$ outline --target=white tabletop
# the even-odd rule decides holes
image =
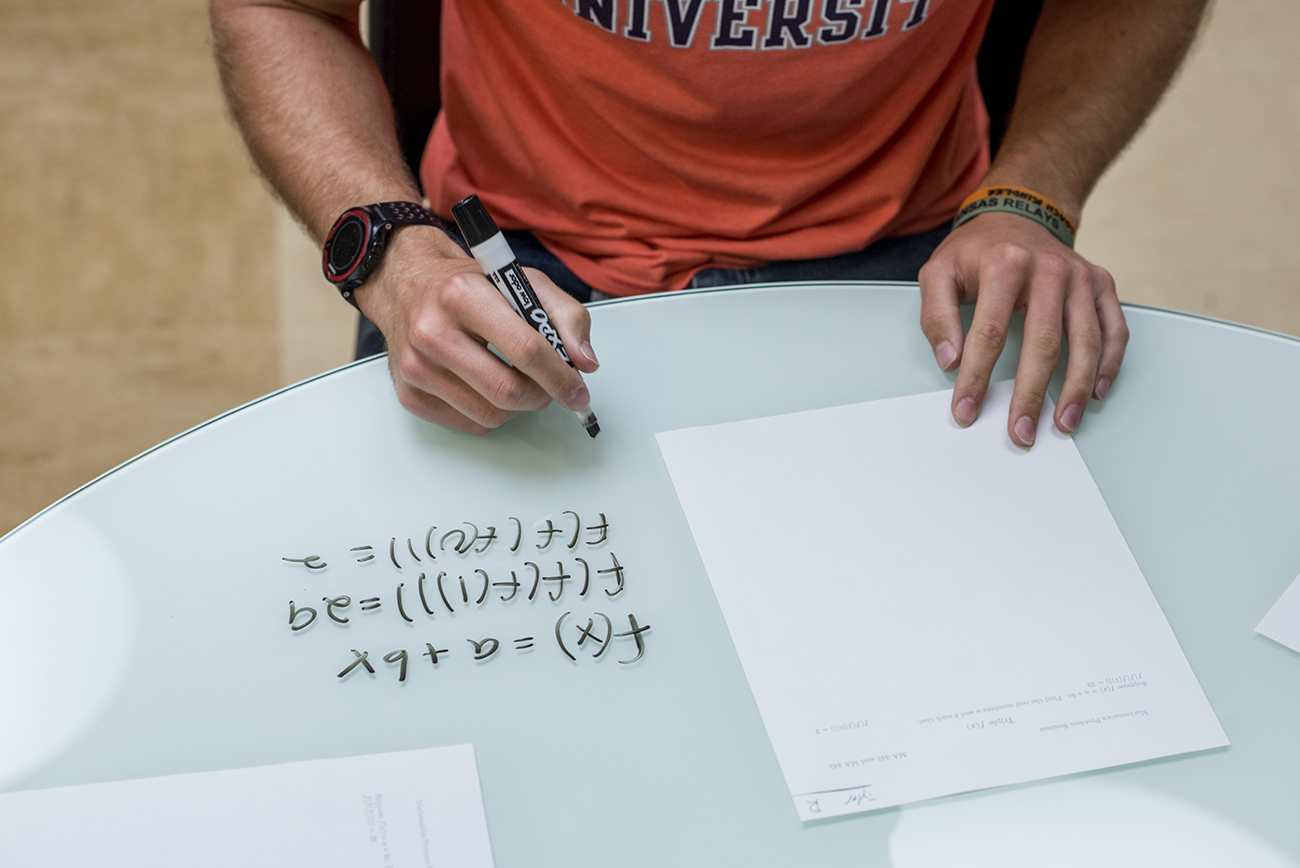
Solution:
[[[1298,340],[1166,311],[1128,307],[1132,339],[1123,371],[1103,405],[1093,402],[1075,441],[1232,742],[1232,748],[806,825],[798,821],[653,437],[658,431],[942,389],[953,381],[937,369],[919,327],[916,285],[843,283],[721,290],[594,304],[592,336],[603,366],[589,381],[603,433],[589,441],[571,414],[555,406],[479,438],[431,427],[400,410],[382,360],[365,361],[297,385],[211,421],[110,472],[0,539],[0,789],[13,790],[470,742],[475,744],[493,850],[499,868],[607,862],[624,865],[1093,865],[1164,864],[1299,865],[1300,656],[1254,634],[1254,626],[1300,570]],[[601,613],[618,633],[649,624],[639,661],[634,636],[611,639],[608,655],[571,644],[588,620],[606,637]],[[498,534],[485,553],[453,551],[471,525]],[[292,630],[289,601],[317,610],[310,627]],[[1013,376],[1017,333],[994,376]],[[351,597],[337,623],[323,598]],[[383,657],[407,649],[408,679],[399,683],[400,662]],[[562,532],[540,550],[548,518]],[[435,669],[425,643],[446,650]],[[592,574],[582,595],[582,557]]]

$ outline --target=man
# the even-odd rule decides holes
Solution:
[[[1063,433],[1075,430],[1090,399],[1103,399],[1118,374],[1129,335],[1110,274],[1074,253],[1058,223],[1076,222],[1094,182],[1152,109],[1193,38],[1205,0],[1046,0],[1030,41],[1010,125],[991,166],[973,62],[993,0],[444,0],[443,103],[421,171],[433,208],[443,214],[461,196],[478,192],[504,227],[529,230],[580,281],[615,295],[680,288],[711,268],[742,268],[773,261],[833,259],[896,238],[934,245],[964,198],[977,188],[1017,188],[1038,214],[987,209],[952,229],[921,270],[922,328],[942,369],[960,368],[952,399],[953,417],[964,426],[976,419],[1014,312],[1025,314],[1024,340],[1007,428],[1011,440],[1028,449],[1064,338],[1071,348],[1054,422]],[[319,240],[351,206],[421,198],[400,157],[385,87],[357,33],[358,0],[211,0],[216,50],[230,102],[254,157],[279,193]],[[381,265],[355,293],[356,304],[385,334],[393,379],[403,407],[430,421],[479,434],[553,399],[575,411],[589,404],[584,382],[500,298],[473,261],[439,228],[413,225],[395,233]],[[533,273],[535,286],[580,372],[597,369],[586,310],[543,275]],[[973,327],[963,335],[958,304],[975,302]],[[491,342],[510,364],[486,350]]]

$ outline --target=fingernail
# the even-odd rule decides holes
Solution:
[[[958,403],[954,414],[956,419],[961,426],[966,427],[973,423],[977,417],[978,409],[976,402],[971,398],[967,397],[960,400]]]
[[[1098,400],[1103,399],[1111,387],[1112,383],[1110,379],[1103,377],[1096,382],[1095,389],[1095,393]]]
[[[583,410],[589,407],[591,402],[588,390],[583,386],[570,393],[567,403],[568,408],[574,410]]]
[[[938,363],[943,370],[948,370],[956,360],[957,354],[955,349],[951,342],[947,341],[943,341],[937,345],[934,352]]]
[[[1082,410],[1078,404],[1071,404],[1066,408],[1062,414],[1062,425],[1070,432],[1075,431],[1080,423],[1082,414]]]
[[[599,362],[589,341],[583,340],[579,346],[580,352],[591,362],[599,367]]]
[[[1020,417],[1015,424],[1014,431],[1023,446],[1028,447],[1033,445],[1035,438],[1035,423],[1028,415]]]

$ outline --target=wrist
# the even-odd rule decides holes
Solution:
[[[419,297],[431,278],[436,283],[440,275],[463,269],[467,263],[477,270],[475,262],[440,227],[414,225],[403,228],[392,236],[382,262],[366,282],[354,292],[354,297],[359,310],[384,330],[394,311]]]
[[[974,219],[992,213],[1006,213],[1031,221],[1048,230],[1056,239],[1069,248],[1073,248],[1077,229],[1075,222],[1056,203],[1037,191],[1022,186],[999,185],[981,187],[968,196],[962,203],[952,224],[954,230]]]
[[[465,253],[439,226],[405,226],[390,237],[381,262],[364,284],[354,291],[357,307],[374,322],[378,322],[370,313],[370,308],[389,308],[398,301],[401,289],[415,283],[422,273],[437,269],[443,262],[453,259],[464,259]]]
[[[1074,186],[1055,172],[1020,164],[1010,158],[1004,161],[999,153],[999,159],[979,184],[979,189],[990,187],[1018,187],[1031,190],[1053,202],[1077,228],[1080,220],[1084,197]]]

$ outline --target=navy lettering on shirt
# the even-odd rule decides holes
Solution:
[[[761,9],[763,0],[718,0],[716,17],[717,21],[716,31],[710,43],[710,49],[727,48],[753,49],[757,43],[758,27],[742,25],[747,21],[749,9]]]
[[[575,0],[574,12],[581,18],[596,24],[611,33],[615,31],[615,8],[617,0]]]
[[[622,35],[630,39],[647,42],[651,39],[648,27],[649,9],[649,0],[631,0],[627,5],[627,23]]]
[[[872,10],[868,26],[862,31],[861,39],[873,39],[885,34],[888,29],[888,16],[891,0],[872,0]]]
[[[897,31],[907,32],[926,22],[932,0],[559,0],[579,18],[622,38],[649,43],[662,40],[673,48],[689,48],[700,38],[707,38],[709,50],[777,50],[808,47],[815,43],[830,46],[877,38],[889,32],[892,6],[906,4],[897,17],[904,18]],[[708,8],[711,13],[712,31],[707,37],[698,36]]]
[[[689,48],[694,39],[704,5],[704,0],[662,0],[665,8],[667,19],[669,42],[673,47]]]
[[[809,47],[811,39],[805,29],[812,17],[811,0],[772,0],[766,35],[763,41],[763,49],[792,47],[799,48]]]
[[[817,30],[817,39],[821,44],[828,45],[853,40],[861,24],[861,16],[854,8],[862,6],[866,0],[824,0],[820,18],[827,24]]]
[[[928,0],[902,0],[902,2],[911,2],[913,7],[911,15],[902,28],[904,31],[909,30],[923,22],[928,11]]]

